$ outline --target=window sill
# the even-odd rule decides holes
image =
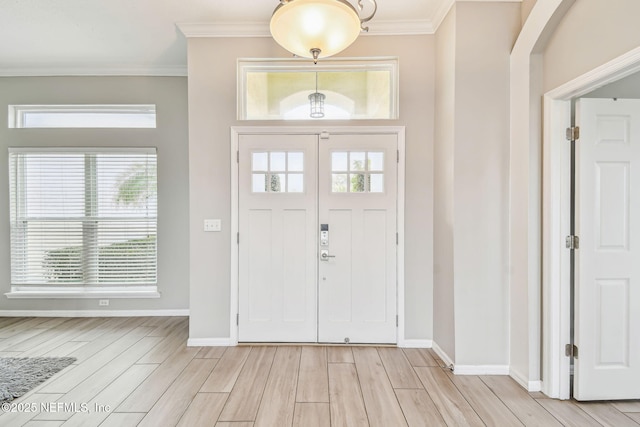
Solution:
[[[94,288],[74,287],[55,288],[47,287],[31,287],[13,286],[10,292],[3,294],[9,299],[74,299],[107,298],[158,298],[162,295],[157,291],[157,286],[119,287],[99,287]]]

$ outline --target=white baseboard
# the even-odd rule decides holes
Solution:
[[[509,375],[509,365],[454,365],[454,374],[457,375]]]
[[[529,381],[528,384],[528,392],[541,392],[542,390],[542,381],[538,380],[539,381]]]
[[[0,310],[0,317],[141,317],[146,316],[161,317],[184,316],[189,316],[189,309],[162,309],[160,310]]]
[[[432,340],[409,339],[404,339],[406,340],[399,341],[397,345],[398,347],[403,348],[432,348],[433,344]]]
[[[230,338],[189,338],[187,342],[187,347],[204,347],[225,346],[233,346],[232,342]]]
[[[432,347],[433,349],[440,358],[446,365],[446,366],[450,366],[454,365],[453,361],[446,352],[443,351],[437,344],[438,343],[433,342]]]
[[[538,392],[542,391],[542,381],[540,380],[529,381],[525,376],[518,372],[512,369],[511,368],[508,375],[529,392]]]

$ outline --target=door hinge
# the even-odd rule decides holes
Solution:
[[[570,235],[566,237],[565,242],[566,248],[574,250],[579,249],[579,236],[575,235]]]
[[[398,149],[397,151],[397,163],[399,163],[400,158],[400,154]]]
[[[236,325],[239,326],[239,313],[237,313],[236,318]]]
[[[399,317],[400,316],[396,315],[396,327],[400,326],[399,325]]]
[[[239,162],[239,151],[236,152],[237,156],[236,154],[236,160],[238,164]]]
[[[397,231],[396,236],[396,245],[400,244],[399,243],[399,234]]]
[[[579,139],[580,137],[580,128],[577,126],[573,127],[568,127],[566,130],[566,139],[569,141],[575,141]]]
[[[239,232],[237,232],[237,244],[239,244]]]
[[[565,355],[568,357],[578,358],[578,348],[576,345],[570,344],[566,344],[565,349]]]

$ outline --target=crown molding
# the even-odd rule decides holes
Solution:
[[[383,21],[378,21],[370,22],[370,28],[368,33],[363,33],[363,35],[417,35],[434,34],[435,32],[432,20],[423,19],[418,20],[405,20]]]
[[[134,66],[124,67],[104,65],[87,67],[86,64],[78,64],[75,66],[71,64],[64,67],[59,67],[37,66],[21,68],[17,67],[13,68],[4,68],[0,67],[0,77],[34,77],[57,76],[142,76],[165,77],[179,77],[188,76],[187,65],[169,66]]]
[[[386,21],[374,20],[366,24],[370,26],[369,32],[365,32],[361,35],[415,35],[434,34],[453,6],[457,2],[510,2],[521,3],[523,0],[443,0],[438,3],[438,7],[433,14],[431,19],[399,20],[390,20]],[[225,22],[191,23],[176,23],[176,25],[187,38],[196,37],[270,37],[269,23],[265,22]]]
[[[456,2],[456,0],[444,0],[439,3],[439,6],[435,12],[434,12],[433,16],[434,34],[444,20],[451,9]]]
[[[437,9],[434,13],[432,19],[433,33],[435,33],[449,12],[452,7],[455,3],[474,2],[510,2],[521,3],[523,0],[442,0],[439,4]]]
[[[237,22],[233,23],[225,22],[212,22],[210,23],[175,23],[178,28],[187,38],[210,37],[271,37],[268,23],[258,22]]]
[[[176,25],[187,38],[212,37],[271,37],[268,23],[260,22],[241,22],[231,23],[214,22],[210,23],[177,23]],[[433,23],[429,20],[399,20],[395,21],[376,21],[370,24],[370,28],[368,32],[363,32],[362,35],[416,35],[433,34],[434,30]]]

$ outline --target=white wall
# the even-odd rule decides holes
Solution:
[[[508,364],[508,264],[509,114],[509,54],[521,25],[520,5],[516,3],[494,3],[456,2],[437,31],[436,114],[436,137],[435,264],[434,286],[435,310],[435,343],[459,366],[493,365],[505,368]]]
[[[236,58],[250,58],[291,57],[270,38],[190,38],[188,42],[190,218],[191,222],[190,237],[190,308],[191,312],[190,339],[223,339],[229,337],[230,249],[230,127],[237,125],[287,125],[291,122],[239,122],[236,118]],[[329,125],[406,125],[406,186],[405,291],[406,339],[433,339],[433,288],[433,155],[434,101],[434,36],[363,36],[339,56],[398,56],[400,64],[400,120],[374,121],[325,122]],[[222,233],[203,233],[202,221],[206,218],[221,218],[223,227]],[[305,125],[304,121],[293,125]]]
[[[522,0],[521,9],[521,13],[522,23],[524,23],[527,19],[537,0]]]
[[[508,365],[508,185],[509,169],[509,55],[520,28],[520,5],[516,3],[490,3],[462,2],[457,5],[456,66],[455,108],[456,112],[455,134],[454,215],[454,236],[456,339],[456,365]]]
[[[436,35],[436,59],[435,138],[434,155],[435,159],[434,170],[435,197],[434,204],[434,341],[453,361],[455,357],[454,282],[453,236],[454,232],[454,168],[456,64],[456,5],[454,4],[450,11],[438,28]]]
[[[535,3],[518,37],[511,54],[510,93],[510,179],[509,212],[510,332],[510,374],[521,384],[532,391],[540,389],[541,321],[541,272],[542,268],[541,249],[541,201],[540,188],[542,177],[540,158],[541,148],[541,118],[542,56],[539,52],[551,33],[566,11],[575,0],[550,0]]]
[[[538,160],[541,150],[542,119],[540,113],[540,100],[544,93],[580,76],[639,45],[640,37],[636,21],[640,11],[640,2],[633,0],[618,0],[614,2],[605,2],[598,0],[550,0],[543,2],[535,2],[512,53],[511,98],[511,201],[510,205],[511,239],[511,369],[523,385],[540,380],[540,344],[538,339],[540,324],[534,320],[540,311],[540,296],[541,284],[538,279],[542,261],[540,248],[551,243],[541,244],[542,211],[541,207],[542,193],[539,185],[543,176],[542,166]]]
[[[10,292],[9,220],[8,146],[95,146],[99,147],[120,146],[149,146],[158,148],[158,289],[162,295],[160,299],[111,299],[109,307],[99,307],[96,299],[7,299],[4,295],[0,295],[0,310],[174,310],[188,310],[189,251],[188,220],[187,98],[187,79],[181,77],[0,77],[0,129],[0,294]],[[157,129],[7,129],[8,104],[157,104]]]
[[[640,0],[617,0],[613,1],[591,0],[579,0],[571,7],[557,27],[544,49],[544,92],[549,91],[639,46],[640,42],[640,32],[637,19],[640,15]]]

